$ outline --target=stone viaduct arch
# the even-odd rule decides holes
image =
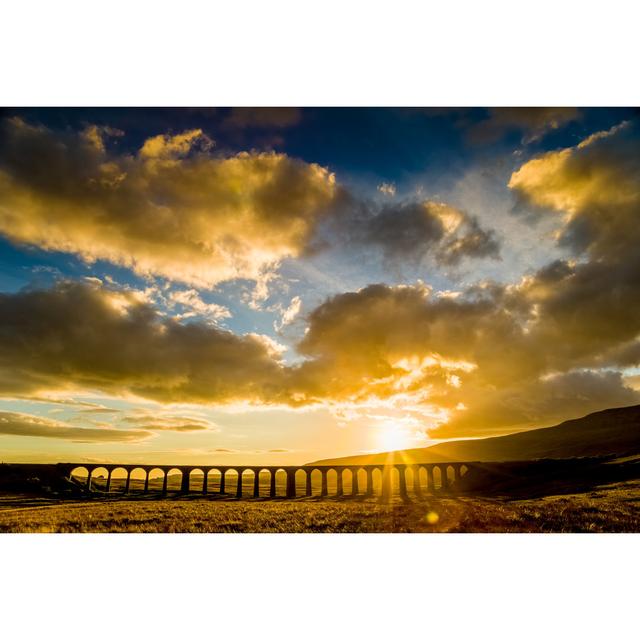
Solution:
[[[156,491],[160,491],[162,486],[164,483],[164,479],[166,472],[162,467],[155,466],[148,469],[144,492],[147,493],[152,490]]]
[[[165,465],[80,463],[61,463],[56,466],[63,475],[89,493],[111,492],[145,494],[158,490],[164,495],[176,493],[180,495],[196,493],[241,498],[276,498],[327,497],[364,498],[378,496],[385,500],[397,495],[404,499],[429,493],[445,493],[455,490],[456,484],[477,462],[446,462],[442,463],[375,465],[242,466]],[[202,484],[193,481],[201,477]]]

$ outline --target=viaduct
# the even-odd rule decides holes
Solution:
[[[367,497],[377,495],[384,499],[396,491],[403,499],[408,497],[407,471],[411,471],[411,481],[409,489],[415,495],[420,495],[425,490],[431,493],[451,491],[460,479],[474,464],[469,462],[446,462],[448,463],[368,465],[247,466],[155,465],[128,464],[60,463],[55,466],[59,474],[67,478],[76,478],[86,472],[85,489],[91,492],[99,471],[101,480],[106,476],[105,492],[113,491],[112,476],[117,469],[120,476],[124,475],[124,486],[118,493],[129,494],[133,488],[131,484],[133,471],[142,471],[144,483],[141,493],[158,492],[167,496],[169,478],[181,474],[179,493],[184,494],[194,493],[231,495],[238,498],[247,497],[285,497],[290,499],[315,495],[322,497],[329,496],[329,474],[336,473],[332,477],[335,496],[362,496]],[[284,472],[285,494],[278,496],[276,478],[277,472]],[[202,476],[202,487],[195,491],[191,489],[191,476],[195,472]],[[225,490],[229,473],[236,481],[230,494]],[[159,485],[158,479],[162,479],[162,488],[150,489],[150,475],[154,472],[154,482]],[[210,476],[212,472],[218,483],[217,492],[210,491]],[[347,495],[344,490],[345,478],[350,480],[350,491]],[[268,496],[264,490],[264,477],[268,478]],[[320,491],[314,494],[313,489],[319,485]],[[247,478],[251,484],[247,487]]]

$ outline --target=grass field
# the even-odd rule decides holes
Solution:
[[[524,500],[510,500],[502,498],[430,497],[404,503],[399,500],[386,504],[364,499],[321,500],[314,498],[289,501],[242,500],[196,497],[177,497],[161,500],[152,497],[125,499],[110,496],[88,500],[59,500],[34,496],[7,494],[0,497],[0,532],[309,532],[640,532],[640,479],[598,487],[588,492],[548,496]]]

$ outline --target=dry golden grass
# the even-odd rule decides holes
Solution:
[[[330,500],[300,499],[293,501],[228,500],[188,497],[164,499],[131,499],[105,498],[66,501],[10,495],[0,498],[0,531],[5,532],[270,532],[617,532],[640,532],[640,481],[635,480],[606,486],[587,492],[523,500],[459,497],[431,497],[409,503],[395,502],[387,505],[365,500]]]

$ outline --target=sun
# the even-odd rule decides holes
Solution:
[[[377,426],[376,441],[376,447],[383,451],[403,449],[410,447],[412,443],[412,434],[392,421],[386,421],[381,423]]]

